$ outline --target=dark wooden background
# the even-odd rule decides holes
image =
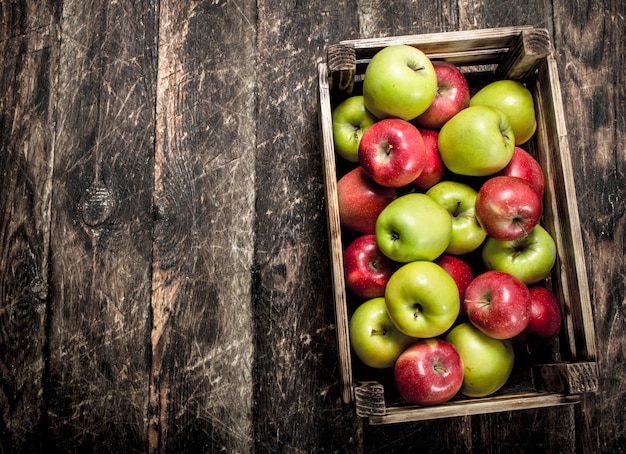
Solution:
[[[0,0],[0,452],[108,452],[357,453],[390,452],[495,453],[500,452],[617,453],[626,446],[625,211],[626,112],[625,45],[626,9],[624,0],[400,0],[396,1],[174,0]],[[325,56],[326,45],[345,39],[473,29],[524,24],[548,29],[556,50],[577,186],[598,344],[599,391],[573,406],[378,427],[366,425],[340,399],[317,116],[316,66]]]

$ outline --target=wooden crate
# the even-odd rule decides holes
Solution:
[[[547,31],[526,26],[345,41],[328,46],[326,61],[319,64],[319,115],[322,144],[329,242],[342,391],[344,403],[354,404],[357,414],[368,419],[370,424],[383,424],[571,404],[579,402],[581,393],[596,391],[598,385],[594,329],[575,188],[564,118],[557,67]],[[556,242],[558,251],[557,263],[545,284],[555,292],[561,304],[563,323],[559,338],[549,352],[523,352],[521,364],[516,356],[516,367],[509,381],[498,393],[486,398],[474,399],[460,397],[432,408],[405,404],[394,392],[388,373],[357,366],[359,361],[351,355],[349,335],[349,317],[356,304],[346,290],[343,271],[343,251],[346,233],[341,230],[337,199],[337,180],[350,167],[334,154],[331,111],[342,99],[359,92],[366,66],[373,55],[382,48],[397,44],[407,44],[419,48],[431,58],[452,62],[463,70],[474,90],[494,79],[517,79],[526,83],[535,98],[538,125],[536,134],[524,147],[539,160],[546,175],[546,183],[542,224],[552,235]]]

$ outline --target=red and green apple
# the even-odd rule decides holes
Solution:
[[[377,219],[379,215],[387,205],[397,197],[397,189],[380,185],[367,176],[361,167],[357,166],[341,177],[337,183],[337,200],[341,226],[350,230],[362,233],[374,233]]]
[[[455,326],[444,338],[453,345],[459,353],[464,365],[464,378],[460,392],[464,395],[470,397],[483,397],[493,394],[502,388],[508,379],[513,369],[515,357],[513,346],[510,340],[501,340],[492,338],[483,333],[470,323],[465,322]]]
[[[539,223],[543,207],[542,200],[533,186],[527,181],[521,178],[509,176],[495,176],[485,181],[478,192],[475,203],[475,212],[477,218],[489,237],[499,240],[513,240],[525,236]]]
[[[496,339],[511,339],[522,333],[529,323],[530,301],[530,295],[527,286],[515,277],[505,272],[491,270],[479,274],[467,287],[463,304],[463,310],[472,324],[485,334]]]
[[[351,162],[358,163],[358,150],[361,139],[364,132],[378,120],[365,108],[362,95],[348,97],[333,109],[332,118],[333,135],[335,150],[341,157]]]
[[[454,255],[461,255],[469,253],[479,248],[486,238],[487,234],[476,218],[475,204],[477,196],[477,191],[467,184],[456,181],[450,181],[446,180],[438,183],[429,189],[426,194],[443,206],[450,214],[452,221],[452,233],[451,240],[445,252]]]
[[[413,261],[402,266],[389,278],[384,297],[390,319],[400,331],[409,336],[419,338],[427,338],[439,336],[448,330],[454,323],[459,313],[460,305],[458,289],[454,280],[442,267],[430,261]]]
[[[384,255],[378,248],[375,234],[366,234],[358,237],[351,242],[344,252],[344,263],[345,279],[347,287],[359,297],[369,299],[384,296],[385,287],[389,279],[397,267],[397,265]]]
[[[543,226],[538,224],[524,236],[513,240],[497,240],[493,238],[487,238],[481,252],[483,263],[487,269],[507,272],[526,284],[535,284],[546,278],[550,273],[556,262],[557,251],[555,241]]]
[[[464,367],[461,357],[453,345],[443,339],[432,338],[418,341],[402,352],[398,358],[394,367],[394,375],[395,383],[400,394],[408,403],[420,405],[437,405],[451,400],[459,391],[463,383]]]
[[[426,160],[426,153],[423,139],[418,128],[409,122],[398,118],[388,118],[377,122],[365,131],[361,139],[358,152],[358,161],[368,176],[378,183],[384,186],[395,187],[405,186],[414,181],[423,171]]]
[[[426,111],[433,101],[437,91],[437,76],[434,68],[428,56],[415,47],[407,45],[390,45],[377,52],[371,59],[366,68],[363,84],[363,94],[366,108],[375,116],[380,119],[391,117],[395,117],[407,120],[411,120]]]
[[[433,129],[439,129],[451,118],[469,105],[470,95],[469,85],[464,75],[457,66],[449,62],[436,60],[432,62],[437,78],[438,86],[436,95],[429,108],[415,119],[416,123],[423,127]]]
[[[402,333],[397,329],[388,316],[384,297],[379,297],[362,302],[354,312],[349,323],[349,331],[351,346],[354,353],[363,363],[370,367],[380,369],[393,367],[398,357],[410,344],[416,340]]]
[[[449,245],[452,235],[452,219],[446,209],[428,195],[421,193],[409,193],[400,196],[385,207],[378,217],[376,224],[376,234],[378,246],[383,253],[393,261],[404,263],[419,260],[433,260],[443,253]]]
[[[446,168],[441,158],[438,148],[438,132],[430,129],[418,128],[421,134],[425,145],[425,163],[423,171],[412,184],[417,188],[423,191],[427,190],[442,180],[446,172]]]

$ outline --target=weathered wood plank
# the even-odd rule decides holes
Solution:
[[[371,439],[366,452],[376,453],[384,450],[388,452],[405,452],[418,446],[428,454],[457,452],[462,453],[478,452],[483,453],[500,453],[509,450],[516,452],[533,452],[534,448],[542,452],[574,452],[574,428],[567,423],[568,405],[553,408],[557,416],[565,414],[564,418],[553,417],[542,409],[534,409],[526,412],[526,418],[516,418],[515,413],[505,412],[496,417],[492,414],[485,418],[479,417],[448,418],[442,421],[441,427],[432,423],[414,424],[395,424],[387,426],[371,426],[367,432],[367,439]],[[487,443],[480,440],[489,437],[495,437],[498,441]],[[467,435],[463,437],[454,434],[451,430],[461,430]],[[560,404],[565,404],[574,397],[565,398]],[[413,430],[407,435],[407,426]],[[450,436],[454,441],[447,441]],[[521,395],[520,400],[526,400]]]
[[[326,223],[323,194],[321,141],[317,121],[317,63],[326,57],[326,44],[356,37],[358,25],[353,2],[338,1],[284,2],[271,0],[258,2],[258,99],[256,167],[257,182],[254,302],[256,343],[255,358],[255,447],[258,452],[360,452],[360,422],[354,415],[354,410],[341,402],[341,396]]]
[[[62,451],[115,451],[122,447],[128,451],[145,451],[147,427],[148,350],[151,253],[154,119],[155,41],[156,2],[65,1],[61,13],[61,45],[55,87],[57,93],[51,237],[51,299],[49,339],[48,412],[48,445]]]
[[[53,2],[39,2],[36,6],[28,2],[13,2],[2,5],[0,28],[0,407],[0,452],[31,452],[40,450],[39,432],[45,425],[45,372],[48,291],[50,206],[53,151],[55,95],[53,82],[59,50],[59,26]]]
[[[509,26],[516,26],[531,25],[537,28],[546,28],[552,35],[553,29],[553,13],[552,0],[530,0],[526,2],[489,0],[478,1],[468,0],[458,0],[459,16],[458,28],[463,30]]]
[[[626,97],[623,56],[626,52],[624,37],[626,26],[626,3],[614,0],[573,2],[561,0],[554,0],[554,17],[568,19],[555,21],[554,39],[557,50],[556,58],[561,68],[560,76],[570,144],[575,144],[572,148],[574,174],[578,176],[576,181],[579,207],[583,231],[596,330],[599,375],[598,392],[586,397],[576,412],[576,452],[620,452],[626,443],[626,430],[624,426],[624,403],[626,399],[626,366],[623,359],[626,350],[625,285],[626,266],[624,244],[626,236],[626,150],[622,145],[626,139],[626,118],[623,107],[626,103]]]
[[[456,1],[446,0],[436,0],[429,2],[412,2],[408,1],[388,2],[373,0],[358,0],[357,5],[359,28],[359,39],[385,37],[413,34],[445,32],[457,30],[459,21],[459,8]]]
[[[255,78],[255,2],[184,2],[160,1],[158,44],[159,52],[156,116],[154,269],[153,274],[150,391],[150,452],[174,452],[225,451],[242,453],[252,451],[252,395],[253,317],[250,303],[254,208]]]

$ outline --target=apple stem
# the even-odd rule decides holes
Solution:
[[[425,66],[421,65],[422,66],[415,66],[415,64],[411,62],[411,63],[408,64],[409,68],[414,71],[417,72],[417,71],[421,71],[425,69]]]
[[[370,334],[373,335],[386,335],[386,332],[388,332],[384,329],[372,329]]]
[[[457,201],[456,207],[453,213],[453,217],[457,217],[459,213],[459,210],[461,203],[460,201]]]
[[[509,250],[513,253],[513,258],[517,257],[529,248],[528,233],[525,229],[521,228],[524,232],[523,236],[514,241]]]
[[[466,304],[481,303],[481,307],[485,307],[490,305],[491,303],[491,297],[489,296],[485,297],[486,301],[477,301],[473,300],[465,299],[464,303]]]
[[[524,225],[524,221],[522,218],[518,217],[514,217],[512,220],[512,223],[520,228],[523,233],[523,237],[527,237],[528,236],[528,232],[525,227]]]

